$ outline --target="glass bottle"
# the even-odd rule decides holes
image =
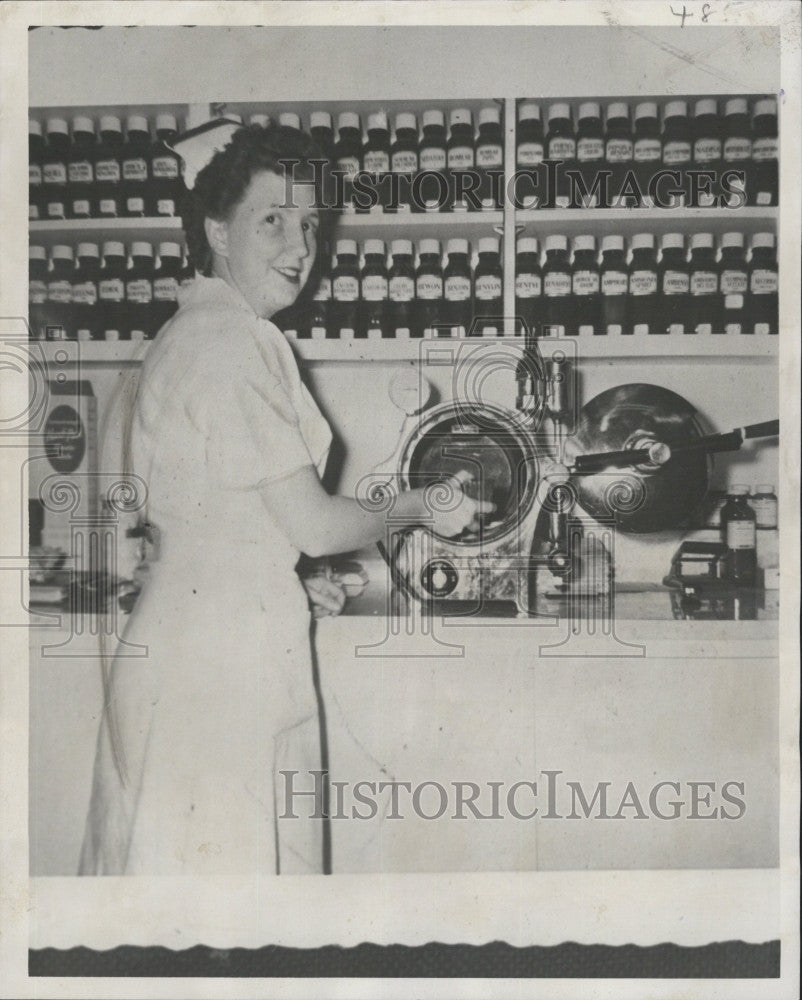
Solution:
[[[378,239],[367,239],[364,244],[364,265],[362,269],[360,289],[362,308],[362,320],[359,333],[371,339],[380,339],[388,336],[389,326],[387,317],[388,297],[388,280],[385,245],[383,241]]]
[[[631,258],[629,280],[629,296],[627,307],[629,320],[626,333],[633,335],[647,335],[657,333],[662,327],[658,314],[659,310],[658,281],[654,236],[650,233],[639,233],[633,235],[631,243]]]
[[[571,115],[571,106],[567,103],[559,102],[549,105],[548,114],[548,130],[546,140],[546,158],[548,162],[548,180],[547,207],[568,208],[570,203],[570,180],[566,172],[576,168],[576,142]]]
[[[719,270],[716,260],[716,252],[712,233],[695,233],[691,237],[689,272],[690,276],[689,325],[687,332],[703,335],[714,333],[720,333],[722,329],[719,311]]]
[[[649,207],[654,207],[654,193],[651,189],[653,177],[660,168],[662,157],[662,142],[656,102],[646,101],[637,104],[635,110],[633,153],[634,170],[639,194],[639,204]]]
[[[680,207],[687,204],[688,178],[687,173],[692,159],[691,131],[688,116],[687,102],[682,100],[668,101],[664,106],[663,129],[663,149],[662,158],[663,166],[677,175],[676,187],[683,190],[684,194],[675,194],[671,196],[671,207]]]
[[[29,248],[29,272],[28,293],[29,311],[28,318],[30,339],[37,340],[43,340],[47,337],[45,331],[47,320],[47,296],[48,262],[45,246],[31,244]]]
[[[371,182],[378,195],[378,204],[371,210],[383,211],[389,203],[389,194],[383,181],[390,172],[390,136],[386,112],[380,111],[368,115],[367,124],[367,136],[363,149],[363,170],[371,176]]]
[[[628,275],[624,237],[619,235],[607,235],[602,240],[602,261],[600,271],[601,313],[601,325],[597,332],[603,335],[620,336],[627,330]]]
[[[154,265],[152,244],[144,241],[137,241],[131,244],[131,265],[126,275],[126,330],[123,334],[124,339],[139,341],[153,338],[153,317],[152,313]]]
[[[151,172],[150,193],[147,208],[147,215],[155,217],[174,217],[180,215],[180,204],[183,187],[181,180],[180,161],[178,156],[170,147],[177,137],[177,123],[174,115],[168,114],[158,114],[156,120],[156,132],[157,140],[153,147],[151,155]]]
[[[697,177],[697,187],[692,182],[689,186],[689,206],[694,207],[712,207],[717,204],[720,195],[719,180],[721,173],[722,151],[722,123],[718,113],[717,100],[705,98],[696,101],[694,108],[693,129],[693,170],[714,174],[712,178]]]
[[[111,218],[123,215],[123,203],[121,165],[122,149],[123,143],[120,119],[109,114],[100,118],[100,141],[95,152],[95,203],[93,215],[100,218]]]
[[[777,335],[779,331],[778,298],[778,274],[774,234],[766,232],[754,234],[751,244],[751,256],[749,268],[749,317],[748,332],[757,335]]]
[[[334,134],[331,113],[317,110],[310,113],[310,133],[315,140],[324,158],[330,161],[334,160]]]
[[[344,339],[353,339],[357,331],[360,287],[357,244],[355,240],[343,239],[336,242],[337,262],[332,274],[332,297],[330,313],[332,322],[328,331],[329,337]]]
[[[757,484],[755,493],[749,499],[749,504],[754,512],[757,531],[777,530],[778,526],[778,499],[773,484]]]
[[[413,261],[413,246],[411,241],[406,239],[392,241],[391,248],[392,263],[388,280],[390,328],[396,338],[408,339],[411,335],[414,324],[415,276]]]
[[[743,98],[732,98],[725,103],[724,136],[722,148],[722,196],[724,203],[732,207],[744,206],[747,202],[747,186],[752,157],[752,135],[747,100]],[[741,177],[727,177],[727,171],[741,172]]]
[[[338,207],[342,207],[347,211],[353,211],[353,181],[361,169],[362,142],[360,118],[358,114],[351,112],[344,112],[338,115],[338,136],[334,152],[334,159],[336,170],[342,174],[342,180],[341,197],[337,197]]]
[[[426,336],[428,332],[436,331],[443,321],[443,278],[440,253],[440,243],[435,239],[422,239],[419,245],[419,261],[415,276],[416,311],[417,317],[413,334],[418,337]]]
[[[725,557],[725,572],[727,581],[739,587],[753,587],[756,582],[756,516],[748,502],[749,489],[747,485],[735,484],[728,490],[728,500],[721,512],[722,532],[722,539],[728,550]]]
[[[471,110],[464,108],[451,110],[449,117],[450,131],[447,147],[447,166],[449,179],[451,207],[452,211],[467,211],[478,206],[478,201],[471,182],[475,164],[475,154],[473,120]],[[471,194],[466,194],[470,188]]]
[[[607,169],[610,173],[609,186],[611,207],[635,207],[639,202],[631,181],[627,185],[627,175],[631,170],[634,179],[633,161],[634,153],[633,134],[628,104],[624,102],[613,102],[607,105],[604,156]]]
[[[579,235],[573,240],[574,257],[572,269],[572,292],[570,309],[571,313],[566,333],[570,335],[598,335],[601,331],[600,279],[597,258],[595,238],[591,235]]]
[[[444,273],[444,291],[443,322],[450,327],[452,336],[465,337],[471,325],[472,313],[472,278],[469,257],[469,247],[467,239],[450,239],[446,245],[447,263]]]
[[[545,247],[545,261],[543,271],[543,302],[544,336],[564,336],[570,319],[571,268],[569,263],[567,238],[562,235],[553,235],[546,238]]]
[[[103,243],[103,262],[98,289],[101,319],[103,327],[104,340],[117,341],[122,339],[125,331],[126,319],[125,296],[125,284],[127,265],[124,245],[116,240]]]
[[[101,335],[98,299],[98,285],[100,273],[100,263],[99,248],[96,243],[82,242],[77,246],[77,260],[78,266],[73,276],[72,291],[72,299],[73,319],[76,339],[80,341],[99,340]]]
[[[308,321],[299,332],[299,336],[310,337],[317,340],[327,338],[330,321],[331,301],[332,295],[331,272],[331,256],[327,244],[321,244],[319,248],[314,271],[313,284],[314,290],[308,313]]]
[[[475,150],[476,165],[479,179],[479,199],[483,210],[493,210],[501,207],[501,188],[503,165],[504,140],[501,122],[501,112],[498,106],[493,105],[480,108],[478,121],[479,127]]]
[[[95,138],[94,125],[91,118],[84,116],[76,116],[72,123],[72,145],[68,158],[69,217],[75,219],[87,219],[91,217],[94,198],[94,160]]]
[[[604,164],[605,152],[604,134],[602,124],[600,104],[592,101],[580,103],[578,111],[576,146],[578,168],[588,194],[582,201],[576,200],[574,207],[599,207],[599,194],[593,190]],[[602,178],[603,185],[599,190],[604,192],[603,200],[609,204],[609,184]]]
[[[121,159],[124,202],[124,216],[129,217],[145,217],[150,175],[150,150],[151,146],[149,126],[146,116],[132,115],[127,118],[126,128],[127,136]]]
[[[153,299],[151,313],[151,328],[154,337],[176,312],[178,308],[178,292],[183,264],[180,244],[173,242],[161,242],[158,248],[159,262],[153,276]]]
[[[422,133],[419,152],[419,167],[422,175],[413,187],[413,210],[431,212],[449,210],[449,193],[447,175],[447,146],[444,113],[437,108],[424,111],[422,118]]]
[[[518,106],[518,122],[516,140],[516,176],[514,194],[516,208],[535,208],[541,203],[545,180],[543,174],[544,140],[540,106],[537,102],[525,101]]]
[[[70,145],[67,121],[60,118],[52,118],[47,120],[47,144],[43,158],[43,181],[44,217],[50,220],[66,219],[68,215],[67,166]]]
[[[749,204],[757,206],[776,206],[778,202],[779,179],[778,172],[778,125],[776,100],[770,98],[756,101],[753,110],[752,176],[751,176]]]
[[[483,237],[478,240],[478,259],[474,275],[474,333],[484,336],[498,336],[503,334],[503,275],[499,252],[499,240],[495,237]]]
[[[653,332],[678,335],[692,332],[690,322],[690,277],[685,248],[684,236],[680,233],[666,233],[661,240],[661,256],[659,272],[661,322]]]
[[[720,296],[719,315],[721,319],[721,328],[723,333],[734,335],[746,333],[746,301],[749,277],[744,250],[744,237],[742,232],[727,232],[721,236],[720,287]]]
[[[532,237],[519,237],[516,246],[516,282],[515,286],[516,306],[516,315],[524,325],[524,335],[540,336],[540,324],[542,309],[542,274],[540,266],[538,240]]]
[[[28,127],[29,173],[29,220],[41,220],[44,216],[42,193],[43,188],[42,167],[44,152],[44,143],[41,124],[38,120],[29,119]]]
[[[74,339],[74,332],[72,302],[72,282],[74,271],[73,247],[59,244],[52,247],[50,269],[47,280],[47,313],[46,338],[50,340],[59,340]]]
[[[417,119],[413,113],[398,113],[395,118],[395,136],[390,152],[390,168],[397,186],[397,210],[408,212],[412,206],[412,182],[419,169]]]

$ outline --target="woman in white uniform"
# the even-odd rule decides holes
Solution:
[[[145,519],[159,535],[155,556],[109,672],[80,868],[82,874],[211,875],[322,871],[321,822],[285,850],[279,848],[275,775],[280,768],[306,772],[320,767],[318,708],[311,669],[308,598],[294,568],[301,552],[314,557],[355,549],[384,537],[383,514],[364,509],[355,499],[328,495],[320,481],[332,435],[301,379],[290,347],[270,317],[294,303],[313,269],[320,218],[310,159],[319,154],[306,134],[284,127],[235,128],[229,124],[203,134],[186,163],[191,209],[185,220],[191,257],[200,272],[181,299],[179,311],[150,345],[141,373],[130,426],[130,469],[148,485]],[[451,482],[458,500],[449,511],[435,512],[434,528],[441,534],[456,535],[490,507],[463,494],[458,476]],[[401,494],[392,515],[414,525],[430,515],[420,489]],[[318,582],[313,601],[336,613],[343,601],[338,591]],[[198,156],[209,161],[192,177]],[[297,161],[290,176],[280,161]]]

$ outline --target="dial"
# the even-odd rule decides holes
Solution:
[[[444,597],[453,592],[457,585],[458,575],[456,568],[448,561],[444,559],[436,559],[426,564],[421,573],[421,578],[424,589],[434,597]]]

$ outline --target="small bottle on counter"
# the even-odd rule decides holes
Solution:
[[[600,271],[601,315],[601,327],[596,332],[603,335],[621,336],[627,328],[628,276],[624,238],[619,235],[604,236],[602,242],[602,261]]]
[[[172,114],[159,114],[156,119],[156,130],[157,140],[152,150],[151,159],[151,171],[152,177],[147,215],[157,217],[174,217],[180,214],[180,201],[182,189],[179,157],[170,147],[177,137],[177,122]]]
[[[332,274],[332,297],[330,313],[332,321],[327,336],[347,340],[355,338],[358,321],[359,293],[359,273],[357,244],[355,240],[343,239],[336,242],[337,262]]]
[[[95,178],[94,215],[99,218],[113,218],[123,214],[123,198],[121,182],[122,133],[120,119],[110,114],[100,118],[100,141],[95,152]]]
[[[151,323],[151,328],[154,336],[178,310],[178,292],[182,269],[182,256],[180,244],[172,242],[161,242],[158,248],[159,262],[153,276],[153,297]]]
[[[654,200],[650,191],[652,178],[660,166],[662,158],[662,144],[657,103],[652,101],[637,103],[635,110],[633,153],[634,170],[640,197],[639,203],[647,207],[654,207]]]
[[[499,106],[493,105],[479,109],[479,128],[476,144],[475,155],[480,184],[479,195],[482,210],[494,210],[501,207],[499,184],[499,175],[503,168],[504,139],[501,123],[501,112]]]
[[[45,329],[47,321],[47,293],[48,263],[46,247],[38,245],[29,245],[29,273],[28,292],[29,312],[28,316],[29,328],[29,337],[33,340],[41,340],[46,339]]]
[[[604,167],[605,145],[600,106],[598,102],[584,102],[579,105],[576,142],[576,152],[579,170],[588,194],[581,204],[577,199],[575,207],[598,207],[598,194],[594,192],[594,186],[600,171]],[[609,203],[609,186],[607,197]]]
[[[777,101],[770,98],[755,102],[753,113],[752,171],[750,189],[749,204],[757,206],[776,206],[778,202],[779,181],[778,168],[778,134]]]
[[[80,341],[99,340],[101,335],[98,299],[98,286],[100,274],[100,258],[98,245],[90,242],[78,243],[77,254],[78,267],[73,276],[72,295],[73,319],[76,339]]]
[[[43,183],[44,217],[50,220],[62,220],[68,218],[68,178],[67,167],[70,145],[67,121],[61,118],[52,118],[47,120],[47,144],[43,158]]]
[[[683,335],[690,332],[689,302],[690,290],[690,275],[687,263],[683,233],[665,233],[661,240],[661,256],[659,274],[661,320],[654,332],[675,335]]]
[[[570,319],[571,270],[569,262],[567,237],[560,235],[553,235],[546,238],[545,245],[545,261],[543,269],[543,336],[564,336]]]
[[[721,511],[722,539],[728,549],[725,559],[725,571],[728,582],[741,587],[753,587],[756,582],[756,516],[748,502],[749,489],[746,485],[736,484],[729,489],[727,502]]]
[[[103,244],[103,262],[98,289],[100,310],[104,339],[109,342],[122,340],[125,327],[125,283],[127,267],[124,244],[116,241],[109,241]]]
[[[474,333],[487,337],[494,337],[503,334],[503,275],[499,252],[499,240],[495,237],[483,237],[478,240],[478,260],[474,275],[474,310],[475,318]]]
[[[146,117],[139,115],[130,115],[127,120],[126,126],[127,136],[121,159],[124,201],[124,216],[129,217],[145,217],[148,200],[150,173],[150,150],[151,146],[149,126]]]
[[[28,128],[29,174],[29,220],[38,221],[44,217],[42,197],[43,184],[42,171],[42,165],[44,153],[44,143],[41,124],[38,120],[29,119]]]
[[[745,206],[748,197],[747,188],[752,156],[752,137],[747,100],[743,98],[733,98],[725,103],[724,136],[722,149],[723,171],[740,171],[743,176],[737,181],[734,177],[727,182],[723,196],[726,204],[731,207]]]
[[[778,529],[778,499],[773,484],[758,484],[754,493],[749,499],[749,504],[754,512],[757,531],[774,530]]]
[[[392,263],[388,282],[389,304],[389,324],[394,336],[400,339],[410,339],[414,325],[415,275],[413,260],[413,246],[411,241],[406,239],[392,241],[391,248]]]
[[[576,140],[571,115],[571,106],[563,101],[549,105],[548,114],[548,131],[546,139],[546,157],[549,162],[561,161],[551,169],[556,173],[551,175],[550,182],[554,180],[554,190],[549,190],[546,196],[547,207],[567,208],[570,204],[570,180],[566,172],[576,168]]]
[[[541,336],[539,327],[542,292],[542,275],[539,258],[539,248],[537,239],[532,237],[519,237],[516,247],[516,282],[515,286],[516,308],[516,315],[523,324],[524,337],[531,335],[535,337]]]
[[[153,282],[154,272],[153,249],[149,242],[137,241],[131,244],[131,266],[126,275],[126,313],[127,323],[123,338],[138,341],[152,338],[153,332],[152,322]]]
[[[381,339],[389,335],[389,327],[387,318],[388,296],[388,281],[385,246],[383,240],[369,239],[364,242],[364,254],[365,260],[361,275],[360,290],[362,309],[362,320],[358,334],[369,339]]]
[[[470,326],[472,315],[472,280],[470,264],[468,256],[469,250],[468,240],[463,239],[450,239],[446,246],[447,263],[444,273],[444,292],[443,321],[450,327],[452,336],[465,337]]]
[[[449,178],[451,211],[468,211],[470,207],[469,198],[463,193],[467,188],[467,181],[472,178],[464,176],[475,169],[475,154],[473,120],[471,109],[462,108],[451,110],[449,117],[450,132],[447,147],[447,166]]]
[[[722,528],[721,513],[727,502],[727,493],[722,490],[711,490],[705,499],[704,512],[703,527],[711,529],[715,529],[721,534]]]
[[[422,239],[419,245],[419,261],[415,277],[415,285],[417,318],[414,332],[415,336],[421,337],[434,333],[442,323],[443,301],[443,277],[440,253],[440,243],[435,239]]]
[[[657,333],[663,328],[659,316],[658,278],[654,235],[650,233],[639,233],[632,236],[631,247],[632,253],[629,278],[628,325],[626,332],[632,335],[651,335]]]
[[[751,246],[751,258],[749,268],[749,317],[748,332],[757,335],[777,335],[779,331],[778,292],[778,274],[774,234],[766,232],[753,235]]]
[[[748,271],[744,251],[744,238],[742,232],[727,232],[721,236],[720,287],[720,297],[719,312],[723,332],[732,335],[746,334],[747,315],[746,310],[746,301],[748,286]]]
[[[687,202],[688,179],[687,172],[690,166],[692,156],[691,131],[688,115],[687,101],[682,100],[668,101],[664,108],[663,131],[663,151],[662,158],[663,166],[677,174],[676,189],[681,189],[685,193],[671,195],[671,207],[683,207]],[[664,205],[656,207],[670,207]]]
[[[94,198],[94,160],[95,138],[94,125],[91,118],[84,116],[78,116],[73,119],[72,126],[73,133],[72,144],[68,158],[69,217],[75,219],[87,219],[91,217]]]
[[[633,169],[634,144],[628,104],[624,102],[614,102],[607,105],[604,156],[607,168],[610,172],[610,203],[612,207],[635,207],[640,199],[623,191],[629,171]]]
[[[72,283],[74,272],[74,260],[72,246],[56,244],[51,251],[51,265],[47,280],[47,310],[46,339],[51,340],[59,340],[74,339],[72,303]]]
[[[691,237],[690,262],[689,267],[690,278],[689,321],[687,332],[692,334],[705,335],[723,332],[721,316],[719,310],[719,272],[714,241],[712,233],[694,233]]]
[[[412,207],[412,182],[419,169],[417,119],[413,113],[398,113],[395,118],[395,136],[390,152],[390,171],[397,177],[398,199],[396,210],[408,213]]]
[[[420,184],[413,189],[416,197],[413,203],[413,210],[431,212],[447,210],[449,206],[448,193],[448,185],[446,181],[447,165],[447,145],[444,113],[437,108],[424,111],[422,118],[422,133],[419,152],[419,168],[421,172],[430,175],[421,178]]]

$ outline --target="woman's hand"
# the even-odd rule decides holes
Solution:
[[[343,610],[346,595],[343,586],[322,573],[309,577],[303,578],[302,582],[305,588],[311,604],[313,617],[317,618],[339,615]]]
[[[479,529],[480,515],[494,511],[497,507],[491,502],[473,499],[464,492],[464,486],[474,478],[469,471],[462,469],[439,484],[434,484],[430,489],[434,491],[431,500],[438,500],[436,491],[444,487],[456,493],[456,502],[446,502],[442,505],[448,509],[434,511],[432,528],[438,534],[448,537],[457,536],[467,529],[474,532]]]

